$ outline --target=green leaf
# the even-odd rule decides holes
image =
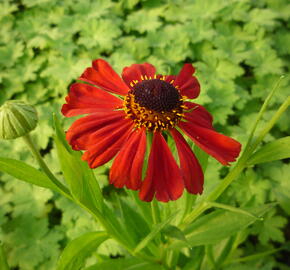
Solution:
[[[268,143],[262,147],[257,151],[249,158],[248,163],[249,165],[253,165],[261,163],[269,162],[271,161],[278,160],[290,157],[290,136],[286,136],[288,137],[281,138],[269,143]]]
[[[153,228],[151,232],[137,245],[133,252],[135,254],[142,250],[145,246],[147,246],[149,242],[153,240],[153,239],[165,226],[169,224],[172,219],[177,215],[179,211],[176,211],[176,212],[169,216],[168,218],[161,222],[157,224]]]
[[[84,26],[80,33],[80,37],[77,44],[84,45],[88,50],[94,47],[98,47],[103,49],[112,50],[115,40],[121,35],[121,31],[118,25],[118,20],[112,21],[114,20],[102,19],[100,20],[92,19]]]
[[[256,217],[248,215],[244,215],[239,213],[222,210],[217,210],[200,218],[194,223],[186,228],[184,232],[187,237],[187,242],[192,246],[215,244],[219,243],[222,240],[244,229],[251,224],[256,221]],[[273,204],[269,204],[257,208],[245,209],[250,212],[256,216],[261,216],[265,213],[272,208]],[[171,248],[180,248],[186,246],[185,242],[178,241],[172,244]]]
[[[265,245],[271,240],[282,243],[285,241],[285,237],[284,237],[282,229],[287,223],[287,219],[281,216],[275,215],[275,209],[274,209],[268,213],[265,217],[263,221],[258,222],[254,224],[253,229],[252,229],[254,233],[258,235],[258,238],[260,242],[264,245]]]
[[[1,242],[0,243],[0,269],[3,270],[9,270],[9,267],[6,260],[6,255],[5,257],[3,246]]]
[[[64,133],[56,116],[54,116],[54,121],[56,133],[55,137],[55,141],[59,159],[64,177],[70,187],[73,197],[94,212],[95,209],[102,210],[103,206],[103,199],[101,191],[96,179],[92,171],[85,162],[81,160],[80,152],[77,152],[70,149],[70,147],[66,141]]]
[[[134,207],[137,207],[142,214],[143,217],[151,227],[152,225],[152,217],[150,204],[141,200],[140,199],[136,191],[131,190],[127,189],[125,190],[132,199],[134,204]]]
[[[195,247],[193,253],[191,249],[190,259],[182,269],[185,270],[197,270],[201,269],[201,264],[204,258],[205,254],[205,247],[201,246],[199,247]]]
[[[27,213],[18,216],[6,225],[9,226],[9,231],[5,231],[4,239],[5,243],[9,249],[9,253],[7,253],[7,258],[11,267],[19,266],[19,269],[38,269],[39,264],[47,263],[55,265],[55,260],[58,254],[60,248],[59,243],[63,241],[64,235],[56,226],[50,231],[48,219],[44,217],[38,218],[34,217],[32,213]]]
[[[275,19],[277,16],[277,14],[273,11],[269,9],[258,9],[256,8],[252,10],[251,11],[249,14],[250,19],[250,23],[255,23],[259,25],[266,26],[273,26],[275,23]]]
[[[90,212],[94,214],[110,234],[115,236],[120,241],[129,249],[133,244],[132,239],[123,230],[115,214],[104,202],[102,193],[93,172],[89,167],[87,163],[81,160],[81,153],[70,149],[70,147],[66,141],[64,133],[56,116],[54,116],[54,121],[56,132],[55,141],[59,160],[64,177],[70,188],[73,198]]]
[[[146,222],[139,212],[136,211],[135,205],[130,205],[124,200],[120,198],[119,200],[119,204],[122,216],[122,220],[124,221],[124,224],[128,231],[129,231],[130,237],[134,238],[134,242],[136,243],[138,242],[147,235],[150,231],[148,224]]]
[[[187,241],[185,236],[183,232],[177,227],[172,225],[167,225],[167,226],[163,228],[161,232],[165,235],[171,238],[173,238],[183,241]]]
[[[271,239],[278,242],[283,243],[285,240],[282,229],[287,223],[287,219],[281,216],[274,216],[264,221],[263,229],[260,231],[259,236],[260,241],[265,244],[269,238],[270,239]]]
[[[241,214],[250,216],[256,219],[258,219],[260,218],[256,216],[251,213],[240,208],[234,207],[229,205],[213,202],[209,202],[208,204],[213,207],[215,207],[223,209],[237,213],[240,213]]]
[[[158,9],[142,9],[129,14],[125,23],[125,29],[126,29],[128,33],[130,30],[134,30],[140,32],[138,33],[143,33],[147,31],[153,31],[157,29],[162,23],[160,20],[159,16],[160,12],[162,12],[164,8]]]
[[[59,192],[58,188],[45,174],[31,166],[21,161],[16,160],[7,158],[4,158],[0,157],[0,171],[4,172],[18,179],[38,186],[51,189]]]
[[[279,187],[274,190],[274,193],[279,203],[279,204],[284,211],[289,215],[290,215],[290,188],[288,187]]]
[[[107,260],[96,264],[84,269],[85,270],[113,270],[111,269],[118,270],[125,270],[123,269],[130,270],[162,270],[166,269],[164,268],[160,265],[144,261],[139,260],[141,259],[131,258],[123,258],[125,259],[121,259]]]
[[[91,232],[83,235],[75,239],[68,244],[64,250],[58,262],[57,270],[77,270],[81,269],[84,265],[86,257],[89,257],[92,252],[96,250],[99,245],[109,238],[105,232]]]

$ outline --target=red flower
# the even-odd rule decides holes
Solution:
[[[75,121],[67,132],[66,138],[74,150],[85,150],[82,158],[87,161],[91,168],[95,168],[104,164],[115,157],[110,173],[110,183],[119,188],[125,186],[130,189],[139,190],[139,197],[145,201],[151,201],[155,195],[157,200],[165,202],[178,199],[182,194],[185,187],[190,194],[202,194],[204,178],[200,164],[186,141],[178,130],[181,130],[202,149],[223,164],[228,165],[236,159],[240,152],[241,147],[240,143],[231,138],[216,132],[212,125],[212,117],[203,106],[185,100],[197,98],[201,89],[196,77],[192,76],[196,69],[190,64],[185,64],[178,75],[161,75],[157,74],[154,66],[150,64],[134,64],[129,67],[125,67],[122,73],[122,80],[106,61],[99,59],[92,62],[92,67],[86,69],[79,79],[82,83],[73,84],[62,108],[62,113],[67,117],[85,114],[89,114]],[[154,135],[149,155],[147,172],[143,181],[142,173],[146,151],[146,137],[150,132]],[[176,162],[164,137],[165,133],[173,137],[179,155],[179,167]]]

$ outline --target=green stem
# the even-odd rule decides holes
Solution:
[[[88,208],[80,202],[71,199],[88,212],[95,218],[97,222],[99,222],[107,233],[112,238],[128,251],[129,253],[142,259],[145,260],[156,263],[156,258],[145,254],[140,252],[134,253],[134,251],[132,245],[129,246],[129,244],[126,238],[114,225],[107,221],[106,216],[101,213],[96,209],[92,210]]]
[[[224,179],[214,190],[206,199],[199,203],[193,211],[185,218],[183,223],[181,224],[181,228],[185,228],[187,224],[189,224],[193,221],[201,214],[207,209],[211,207],[205,203],[207,202],[211,202],[216,200],[242,171],[246,167],[246,163],[251,154],[252,154],[258,145],[263,139],[277,121],[282,114],[288,107],[290,103],[290,97],[288,97],[275,114],[270,121],[262,131],[258,137],[251,146],[253,136],[259,122],[268,106],[271,99],[274,94],[278,88],[281,80],[283,77],[282,75],[274,88],[270,93],[266,99],[259,113],[256,121],[250,133],[250,135],[244,151],[237,164],[228,174]]]
[[[186,228],[188,224],[192,223],[197,217],[210,207],[206,202],[201,202],[203,203],[199,203],[191,213],[187,215],[183,222],[179,227],[181,228],[179,229],[184,229]]]
[[[196,218],[206,210],[210,208],[211,208],[211,204],[207,202],[212,202],[216,200],[232,182],[236,177],[240,175],[241,171],[242,172],[246,165],[247,156],[243,155],[235,166],[222,181],[206,199],[199,203],[193,211],[189,214],[187,216],[184,220],[181,226],[181,228],[185,228],[188,224],[192,223]]]
[[[9,270],[9,267],[7,262],[6,257],[4,252],[2,243],[0,243],[0,269],[3,270]]]
[[[245,162],[238,162],[236,166],[234,167],[232,171],[230,171],[226,177],[224,179],[209,196],[208,195],[207,201],[215,201],[225,190],[232,182],[236,177],[238,177],[245,167]]]
[[[44,172],[58,188],[62,194],[69,198],[71,198],[71,196],[69,190],[55,177],[46,164],[40,154],[35,144],[32,140],[29,134],[26,135],[22,137],[29,148],[33,155],[37,161],[39,165]]]
[[[196,201],[197,196],[193,196],[192,194],[187,193],[185,194],[186,198],[184,207],[184,211],[179,223],[179,226],[191,210],[193,206],[195,201]]]
[[[160,216],[159,209],[156,199],[153,199],[151,203],[151,211],[153,223],[154,225],[159,223],[160,221]]]
[[[212,207],[214,207],[227,210],[233,212],[238,213],[249,216],[256,219],[260,220],[264,220],[263,219],[259,217],[254,215],[251,213],[244,210],[240,208],[233,207],[229,205],[219,203],[215,202],[208,202],[208,204]]]
[[[230,254],[230,252],[234,243],[235,239],[236,236],[231,236],[227,241],[221,253],[218,257],[216,261],[216,267],[217,269],[221,269],[221,267],[224,262],[228,257]]]
[[[60,192],[71,200],[75,202],[87,211],[96,218],[107,232],[111,232],[108,234],[117,241],[121,245],[125,248],[133,255],[133,249],[128,244],[125,237],[119,233],[118,229],[112,224],[106,220],[105,216],[96,209],[93,211],[80,202],[76,200],[71,196],[69,191],[53,174],[50,170],[41,156],[36,146],[33,142],[29,134],[22,137],[28,146],[33,155],[37,161],[39,165],[44,172],[58,188]],[[137,256],[145,260],[155,262],[156,258],[139,253],[135,256]]]
[[[238,162],[238,163],[233,169],[215,189],[206,199],[206,200],[198,204],[194,210],[189,214],[187,216],[184,220],[181,226],[181,228],[187,227],[186,226],[186,225],[191,223],[192,222],[201,214],[206,210],[212,206],[207,202],[215,201],[231,183],[241,172],[244,168],[245,166],[245,162]]]
[[[259,135],[256,139],[251,147],[252,149],[256,149],[256,148],[270,130],[278,120],[285,111],[290,105],[290,96],[287,97],[287,98],[282,105],[281,105],[272,118],[265,127],[260,133]]]
[[[284,77],[285,76],[281,76],[274,87],[266,98],[258,114],[258,116],[255,122],[253,127],[252,128],[248,139],[246,144],[244,152],[247,152],[249,148],[253,138],[255,132],[258,124],[267,108],[269,104],[271,99],[279,87],[281,81]]]
[[[213,269],[216,269],[216,263],[214,257],[213,250],[213,246],[209,245],[205,247],[206,258],[207,260],[210,264]]]
[[[175,269],[174,267],[177,265],[178,261],[178,260],[180,253],[179,251],[172,250],[168,250],[166,256],[166,262],[164,264],[168,266],[169,269]]]

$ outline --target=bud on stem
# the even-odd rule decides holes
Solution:
[[[32,131],[36,127],[38,120],[37,113],[34,107],[22,101],[15,100],[11,100],[4,103],[0,108],[0,139],[14,139],[25,135]]]

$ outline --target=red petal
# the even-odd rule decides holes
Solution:
[[[106,163],[114,157],[120,150],[125,142],[132,131],[133,124],[132,121],[124,121],[128,119],[124,119],[123,121],[120,121],[119,126],[115,125],[113,129],[110,125],[105,127],[101,130],[99,130],[91,135],[90,141],[86,152],[83,154],[82,159],[87,161],[91,168],[95,168],[102,165]]]
[[[193,194],[202,193],[203,189],[204,178],[202,169],[197,159],[189,146],[183,137],[176,129],[173,129],[170,131],[175,141],[177,147],[180,163],[181,170],[184,181],[185,186],[188,192]]]
[[[175,80],[176,78],[176,76],[174,75],[165,75],[165,81],[170,83],[170,82]]]
[[[184,102],[184,105],[186,105],[188,109],[188,112],[185,111],[184,116],[185,114],[184,118],[190,122],[192,122],[207,128],[213,129],[213,124],[212,126],[213,119],[212,115],[202,106],[198,104],[190,102]]]
[[[180,170],[177,165],[166,142],[160,132],[154,133],[151,151],[149,157],[148,167],[146,177],[141,186],[139,195],[140,199],[148,202],[152,200],[155,194],[157,200],[165,202],[178,199],[183,193],[184,185]]]
[[[192,122],[180,122],[179,126],[198,146],[210,155],[215,158],[224,165],[229,165],[229,162],[235,161],[239,154],[241,149],[241,144],[235,140],[231,138],[219,133],[212,129],[206,128],[202,126]]]
[[[83,73],[79,79],[80,80],[96,85],[106,90],[119,95],[126,95],[129,89],[128,86],[124,83],[120,77],[112,68],[107,62],[101,59],[96,59],[98,60],[93,61],[93,68],[87,68],[84,73]]]
[[[156,70],[154,66],[148,63],[143,63],[145,64],[133,64],[129,67],[125,67],[123,70],[122,75],[123,80],[126,82],[129,87],[131,87],[129,83],[135,80],[140,81],[142,80],[141,76],[143,76],[145,80],[147,76],[148,80],[149,78],[153,78],[156,72]]]
[[[76,83],[71,85],[69,94],[66,98],[67,104],[62,105],[62,113],[67,117],[97,112],[107,110],[113,110],[119,107],[123,107],[123,102],[120,98],[115,97],[107,92],[92,86],[86,84],[80,83]]]
[[[198,81],[195,76],[194,78],[192,75],[195,71],[194,67],[190,64],[184,64],[184,66],[176,77],[176,79],[173,84],[174,86],[178,86],[178,87],[180,91],[181,95],[187,96],[187,97],[192,99],[198,97],[198,96],[200,92],[200,86]]]
[[[106,127],[113,128],[115,124],[123,123],[123,121],[129,121],[125,117],[124,111],[110,111],[108,112],[103,112],[95,113],[85,117],[83,117],[75,121],[69,129],[66,134],[66,138],[74,150],[85,150],[90,141],[90,139],[93,133]]]
[[[142,182],[142,170],[144,159],[145,152],[146,148],[146,134],[145,130],[140,130],[142,131],[133,132],[116,157],[111,168],[110,173],[110,183],[115,185],[115,187],[120,188],[126,185],[127,188],[135,190],[139,189]]]

